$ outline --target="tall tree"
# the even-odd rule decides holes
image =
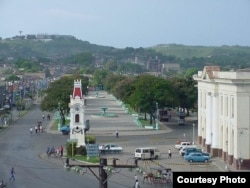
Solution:
[[[103,88],[104,84],[104,82],[105,78],[109,75],[107,74],[110,74],[110,71],[103,69],[99,69],[95,70],[93,77],[94,86],[98,87]]]
[[[82,82],[82,88],[83,94],[86,94],[87,90],[88,82],[88,78],[85,77],[81,75],[71,75],[73,76],[68,76],[62,77],[62,78],[51,83],[49,88],[45,91],[45,96],[42,101],[40,107],[42,111],[50,111],[59,110],[62,121],[62,124],[65,124],[65,115],[69,112],[69,108],[68,105],[70,102],[70,95],[72,95],[74,86],[74,80],[81,80]]]
[[[189,111],[191,108],[195,108],[195,106],[197,103],[197,88],[195,87],[196,83],[197,82],[193,80],[191,76],[185,78],[181,77],[177,77],[171,78],[171,81],[173,85],[178,93],[178,95],[177,93],[179,103],[179,107],[183,108],[187,110],[187,115],[189,115]]]
[[[150,114],[150,124],[152,124],[153,113],[156,111],[156,103],[158,103],[160,107],[161,106],[173,106],[173,104],[177,102],[176,101],[175,95],[176,97],[175,91],[171,84],[166,80],[162,78],[157,77],[150,75],[146,75],[146,74],[138,77],[134,84],[134,88],[135,88],[134,92],[130,95],[129,99],[129,103],[133,106],[137,108],[140,108],[140,111],[145,113],[144,119],[148,119],[147,118],[146,114]]]

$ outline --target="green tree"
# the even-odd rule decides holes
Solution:
[[[118,66],[117,62],[113,60],[109,60],[106,64],[105,66],[107,70],[112,71],[116,71],[118,67]]]
[[[15,64],[16,68],[19,69],[23,69],[24,72],[37,72],[42,70],[42,66],[38,63],[40,62],[23,59],[20,59],[16,61]]]
[[[104,82],[105,78],[111,73],[107,70],[103,69],[98,69],[96,70],[95,71],[93,77],[94,86],[99,87],[101,89],[102,89],[104,85]]]
[[[20,77],[19,77],[14,74],[10,75],[9,77],[7,77],[6,81],[20,81],[21,80]]]
[[[116,85],[114,87],[113,93],[116,98],[126,103],[130,102],[128,100],[130,95],[132,95],[135,90],[133,82],[134,83],[136,79],[137,78],[131,77],[126,77],[126,78],[116,83]]]
[[[126,78],[126,77],[122,75],[110,74],[112,73],[108,74],[104,81],[105,90],[113,93],[115,85],[122,80]]]
[[[65,124],[65,114],[69,113],[69,109],[68,105],[70,102],[70,97],[73,93],[74,84],[74,80],[81,80],[82,84],[82,88],[83,94],[86,94],[87,90],[88,82],[88,78],[85,77],[80,75],[71,75],[73,76],[68,76],[62,77],[62,78],[51,83],[49,88],[43,92],[45,93],[45,94],[40,106],[41,110],[44,111],[54,111],[55,109],[59,110],[58,109],[60,103],[60,113],[62,121],[62,124]]]
[[[134,84],[134,88],[135,88],[134,92],[130,95],[128,100],[130,105],[140,109],[140,111],[145,113],[145,117],[144,115],[145,121],[147,118],[146,114],[150,114],[150,124],[152,124],[153,113],[156,111],[156,102],[161,106],[174,106],[172,105],[176,103],[176,94],[174,89],[168,80],[150,75],[140,75],[136,80]]]
[[[197,88],[194,86],[197,84],[196,81],[193,80],[191,76],[185,78],[181,77],[177,77],[171,78],[171,81],[175,89],[178,93],[177,94],[179,103],[179,107],[186,109],[188,114],[186,115],[189,115],[189,111],[191,108],[195,108],[195,107],[197,103]]]

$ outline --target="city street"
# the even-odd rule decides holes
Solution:
[[[143,181],[143,176],[140,170],[148,172],[158,168],[170,168],[174,171],[222,171],[215,163],[203,164],[190,164],[185,162],[174,147],[174,145],[178,139],[192,139],[193,135],[193,122],[188,122],[183,126],[178,126],[176,116],[169,122],[160,125],[161,130],[146,130],[135,124],[133,117],[125,112],[117,100],[105,92],[100,92],[100,98],[95,98],[95,92],[91,93],[86,97],[87,103],[85,116],[90,122],[90,131],[86,134],[96,135],[96,143],[100,145],[106,143],[115,143],[123,146],[124,152],[120,154],[108,154],[100,156],[108,159],[108,164],[112,163],[113,156],[118,159],[117,164],[134,164],[134,150],[138,147],[151,146],[158,147],[162,153],[162,157],[158,160],[154,161],[138,161],[139,168],[131,171],[130,169],[113,169],[113,173],[108,176],[108,188],[132,187],[134,183],[134,177],[137,173],[141,186]],[[52,122],[42,120],[43,113],[39,109],[39,105],[35,105],[33,109],[20,119],[0,133],[0,143],[1,147],[0,160],[1,165],[0,176],[3,180],[8,181],[11,167],[15,167],[16,175],[16,181],[9,183],[8,187],[22,187],[26,188],[35,186],[39,188],[46,187],[63,187],[67,188],[73,185],[81,188],[84,182],[84,187],[99,187],[99,183],[97,179],[88,168],[82,176],[75,172],[67,172],[63,167],[65,160],[57,158],[47,158],[46,151],[48,146],[60,147],[62,144],[65,148],[65,144],[69,136],[63,135],[57,131],[50,129]],[[45,129],[44,133],[29,135],[30,126],[34,128],[38,121],[41,121]],[[116,113],[118,117],[96,117],[95,114],[100,112],[103,106],[108,108],[107,113]],[[168,160],[167,155],[168,148],[172,150],[172,158]],[[153,187],[149,182],[145,182],[142,187]],[[97,168],[92,168],[93,171],[98,177],[99,173]],[[119,130],[119,138],[115,137],[115,130]]]

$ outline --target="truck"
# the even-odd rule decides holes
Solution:
[[[159,109],[159,120],[162,121],[167,121],[168,122],[171,118],[171,109]]]
[[[197,147],[197,145],[196,145],[191,142],[184,141],[182,142],[181,142],[177,144],[175,144],[175,148],[179,150],[183,147],[189,146],[190,147]]]
[[[107,143],[109,144],[106,144],[99,146],[99,149],[100,153],[106,154],[109,153],[121,153],[123,150],[124,149],[120,146],[116,144],[111,143]]]

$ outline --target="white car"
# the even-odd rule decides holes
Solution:
[[[184,147],[192,145],[192,144],[193,143],[184,141],[182,142],[181,142],[177,144],[175,144],[175,148],[180,150],[183,146]]]
[[[99,147],[99,151],[102,153],[121,153],[123,150],[124,149],[120,146],[116,144],[112,144],[113,143],[109,144],[104,144],[100,146]]]
[[[188,146],[182,147],[179,151],[179,153],[181,156],[185,156],[184,155],[186,152],[186,150],[190,150],[194,152],[200,152],[198,151],[202,152],[202,150],[197,148],[197,146],[190,145],[192,146]]]

